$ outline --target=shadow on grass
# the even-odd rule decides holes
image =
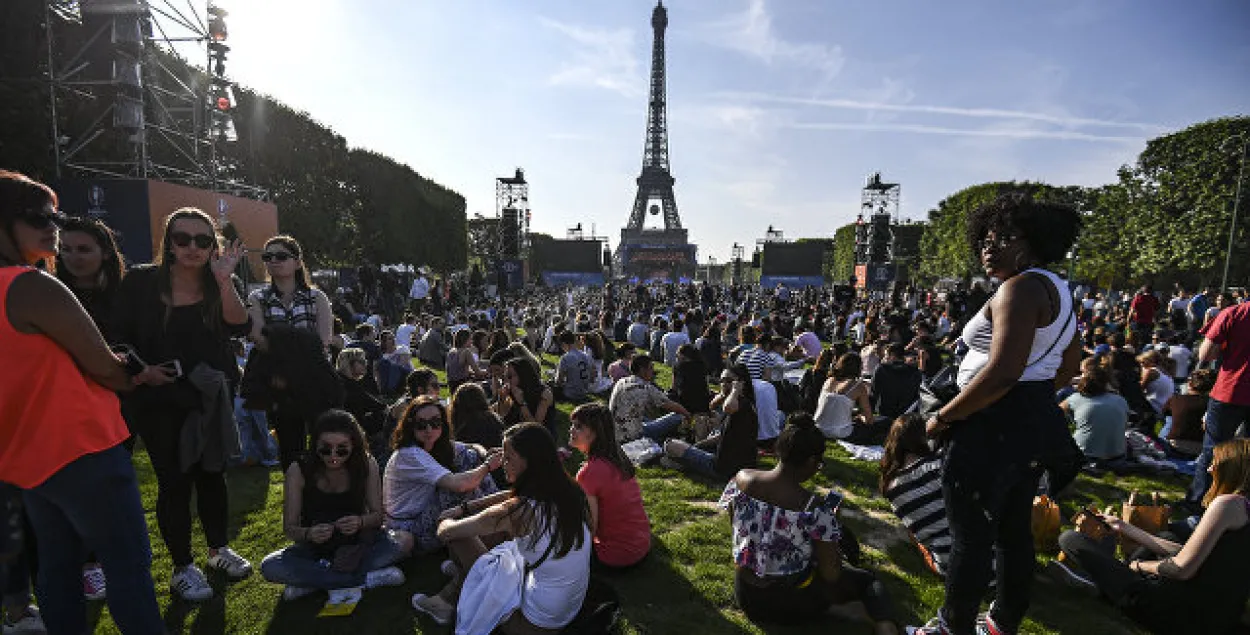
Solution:
[[[409,602],[414,592],[435,593],[447,580],[437,569],[444,554],[409,559],[398,564],[405,573],[407,580],[403,586],[366,590],[352,615],[337,617],[317,617],[327,599],[326,592],[317,592],[293,601],[276,600],[263,631],[270,635],[279,635],[323,633],[350,635],[367,635],[451,633],[452,627],[440,627],[428,618],[419,616]],[[264,616],[256,616],[256,627],[261,629]]]
[[[658,536],[653,538],[653,545],[650,553],[640,565],[627,571],[601,574],[602,579],[616,588],[624,615],[635,631],[643,633],[741,633],[746,631],[723,615],[720,607],[707,599],[706,593],[696,587],[679,569],[678,558]]]

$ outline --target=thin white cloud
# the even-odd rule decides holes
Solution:
[[[630,28],[606,29],[569,24],[541,16],[540,21],[543,25],[564,35],[575,45],[574,57],[548,78],[551,84],[599,88],[609,90],[631,98],[637,97],[645,93],[645,81],[641,72],[639,62],[635,55],[635,32]]]
[[[828,81],[838,74],[846,61],[840,47],[816,43],[791,42],[780,37],[773,28],[771,16],[764,0],[750,0],[744,12],[733,14],[707,26],[705,30],[709,41],[761,60],[769,65],[786,64],[817,70],[820,74],[822,81]]]
[[[825,99],[784,96],[762,93],[718,92],[717,97],[739,101],[758,102],[852,110],[946,115],[975,118],[1024,120],[1069,127],[1103,127],[1133,129],[1156,133],[1167,130],[1166,126],[1137,122],[1128,122],[1078,117],[1066,117],[1037,112],[991,108],[969,108],[916,104],[904,104],[843,99]]]
[[[1001,128],[958,128],[916,124],[873,122],[801,122],[781,126],[786,128],[802,130],[889,132],[958,136],[1030,139],[1076,140],[1080,141],[1133,143],[1144,141],[1144,137],[1088,134],[1074,131]]]

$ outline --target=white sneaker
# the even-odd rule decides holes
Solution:
[[[282,597],[284,601],[292,601],[311,594],[318,590],[314,588],[300,587],[290,585],[286,585],[283,591]]]
[[[197,602],[212,599],[214,591],[199,568],[193,564],[175,571],[170,582],[171,589],[186,601]]]
[[[226,546],[219,549],[216,554],[208,559],[207,567],[220,570],[233,580],[237,580],[245,578],[251,574],[253,569],[251,563]]]
[[[411,599],[412,605],[417,611],[430,617],[437,625],[444,626],[451,623],[455,615],[455,607],[451,605],[438,596],[427,596],[421,593],[415,593]]]
[[[373,571],[367,572],[364,588],[369,589],[387,586],[398,586],[404,584],[406,579],[404,574],[398,567],[390,566],[385,568]]]
[[[349,587],[351,588],[333,589],[328,591],[328,596],[327,605],[358,604],[362,597],[362,587]]]
[[[440,565],[440,571],[446,576],[453,578],[459,577],[460,571],[460,567],[452,560],[448,559],[443,561]]]
[[[84,594],[85,598],[90,601],[98,601],[106,598],[106,578],[104,573],[99,565],[93,565],[83,570],[82,575]]]
[[[29,604],[21,613],[16,620],[12,620],[12,615],[6,616],[0,627],[4,635],[45,635],[47,631],[46,627],[40,616],[38,608]]]

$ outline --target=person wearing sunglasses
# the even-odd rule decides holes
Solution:
[[[302,256],[302,246],[290,235],[277,235],[266,241],[260,258],[264,262],[269,285],[253,292],[248,299],[248,310],[252,325],[251,340],[256,343],[261,356],[270,358],[270,363],[281,365],[284,360],[271,359],[275,353],[268,348],[264,332],[266,327],[284,325],[317,333],[324,348],[329,348],[332,335],[334,315],[328,297],[310,281]],[[283,466],[289,466],[308,446],[308,437],[312,422],[300,408],[293,407],[288,389],[271,386],[272,405],[267,412],[267,418],[276,432]]]
[[[465,444],[455,440],[446,407],[434,396],[424,395],[414,399],[401,418],[392,436],[391,443],[393,454],[387,464],[383,481],[383,495],[387,528],[404,531],[414,536],[416,553],[426,553],[443,547],[435,534],[440,513],[496,492],[496,484],[488,475],[502,466],[502,454],[498,449],[488,451],[480,446]]]
[[[165,632],[152,580],[149,535],[134,468],[123,445],[129,434],[115,391],[128,391],[161,375],[132,356],[130,363],[111,352],[95,323],[63,282],[35,268],[41,261],[53,268],[58,241],[57,224],[66,220],[56,209],[57,197],[50,188],[18,173],[0,171],[0,497],[22,496],[25,513],[36,536],[39,567],[38,594],[43,619],[32,605],[21,562],[10,563],[22,588],[4,588],[4,631],[44,626],[51,633],[80,633],[88,631],[81,576],[87,546],[94,548],[109,579],[116,582],[107,600],[114,620],[125,633],[156,634]]]
[[[452,579],[435,595],[413,594],[412,606],[443,626],[454,619],[475,625],[469,632],[489,632],[498,625],[501,633],[523,635],[560,632],[572,621],[583,604],[589,583],[591,558],[593,551],[588,502],[585,493],[564,469],[553,436],[540,424],[531,422],[513,426],[504,432],[503,467],[513,488],[449,509],[440,516],[437,537],[446,544],[456,566],[443,566]],[[505,597],[482,602],[493,587],[485,574],[477,578],[477,586],[466,586],[466,574],[499,538],[514,538],[510,548],[523,578],[519,595],[510,608]]]
[[[233,274],[243,254],[240,242],[219,246],[216,224],[208,214],[196,208],[181,208],[168,215],[154,264],[134,267],[122,281],[110,330],[116,340],[132,347],[140,358],[167,370],[165,375],[136,391],[129,406],[133,408],[133,423],[150,458],[158,483],[156,511],[159,526],[174,567],[171,588],[186,601],[204,601],[215,593],[195,561],[191,542],[193,492],[208,547],[207,565],[237,580],[251,574],[252,564],[228,547],[228,496],[225,475],[230,456],[240,453],[238,431],[229,407],[204,410],[202,403],[225,391],[227,405],[241,375],[229,339],[250,334],[250,320],[242,298],[242,282]],[[184,445],[184,427],[197,426],[201,437],[212,442]]]
[[[259,567],[262,577],[270,582],[284,584],[283,600],[293,600],[320,590],[330,591],[330,603],[337,603],[357,590],[402,585],[406,577],[394,564],[408,555],[412,547],[411,536],[403,532],[382,529],[381,481],[379,468],[368,450],[363,431],[351,414],[343,410],[331,409],[319,416],[313,426],[314,450],[287,468],[283,489],[283,533],[293,544],[266,556]]]

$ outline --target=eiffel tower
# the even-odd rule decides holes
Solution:
[[[670,171],[667,123],[665,63],[665,31],[668,24],[667,10],[659,0],[653,11],[651,21],[654,35],[646,136],[641,174],[636,181],[638,188],[628,224],[622,231],[618,256],[625,274],[630,277],[678,279],[693,276],[695,264],[695,246],[689,244],[687,230],[683,228],[679,217],[673,189],[675,180]],[[645,229],[645,217],[648,211],[655,214],[663,213],[664,229]]]

